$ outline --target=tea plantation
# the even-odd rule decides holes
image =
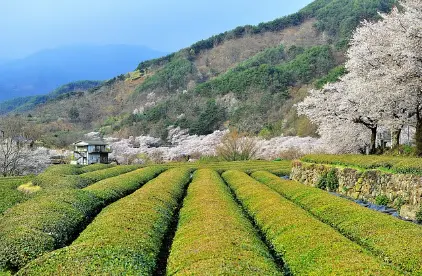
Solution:
[[[0,275],[304,275],[422,275],[422,227],[366,208],[322,190],[281,178],[290,174],[291,161],[246,161],[242,162],[172,163],[147,166],[124,166],[94,165],[83,167],[64,165],[52,166],[40,175],[30,178],[0,178]],[[336,159],[328,156],[306,156],[307,162],[333,163],[342,165],[379,167],[389,163],[389,169],[419,173],[412,160],[361,160],[356,156],[340,156]],[[40,189],[29,195],[17,190],[18,185],[31,182]],[[404,170],[411,163],[409,171]]]

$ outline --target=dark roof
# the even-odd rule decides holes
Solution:
[[[73,144],[75,145],[81,143],[85,143],[89,145],[107,145],[109,144],[103,141],[96,141],[80,140],[82,141],[78,141]]]

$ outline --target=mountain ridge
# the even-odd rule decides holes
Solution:
[[[307,90],[315,84],[321,85],[329,81],[334,81],[343,73],[344,53],[347,48],[347,42],[354,29],[362,19],[378,20],[378,11],[387,12],[396,1],[390,0],[316,0],[298,13],[255,26],[244,26],[201,41],[172,54],[156,59],[141,62],[135,70],[97,87],[92,93],[85,93],[83,97],[73,97],[37,107],[36,112],[30,112],[38,120],[42,120],[48,126],[55,123],[57,119],[67,122],[65,128],[53,131],[60,137],[60,132],[71,127],[76,132],[99,131],[103,134],[123,137],[143,135],[150,135],[166,139],[168,125],[174,125],[189,129],[191,134],[205,134],[217,129],[232,127],[253,134],[268,137],[284,135],[315,136],[315,127],[304,117],[299,117],[293,106],[307,95]],[[81,111],[80,121],[70,120],[68,114],[70,106],[74,106]],[[93,104],[98,101],[102,101],[101,105]]]

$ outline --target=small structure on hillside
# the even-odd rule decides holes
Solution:
[[[72,161],[73,164],[86,165],[98,163],[102,163],[105,164],[109,163],[108,154],[112,152],[108,144],[102,141],[79,141],[74,144],[74,161]]]

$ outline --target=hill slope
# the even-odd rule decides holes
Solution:
[[[298,13],[256,26],[243,26],[198,42],[191,46],[162,58],[141,62],[135,71],[110,81],[81,97],[76,96],[47,103],[32,111],[36,121],[42,122],[56,132],[65,130],[84,131],[99,130],[103,133],[123,136],[147,134],[163,138],[167,136],[166,126],[175,125],[190,129],[190,133],[205,134],[224,127],[235,127],[241,130],[267,137],[283,134],[304,136],[315,135],[315,129],[306,118],[298,117],[293,106],[305,97],[310,87],[334,80],[345,71],[342,66],[348,38],[362,19],[374,20],[378,18],[377,11],[387,12],[395,1],[391,0],[316,0]],[[68,115],[71,107],[77,108],[80,115],[78,120],[71,120]],[[51,128],[51,124],[57,125],[57,119],[65,126],[61,129]]]

